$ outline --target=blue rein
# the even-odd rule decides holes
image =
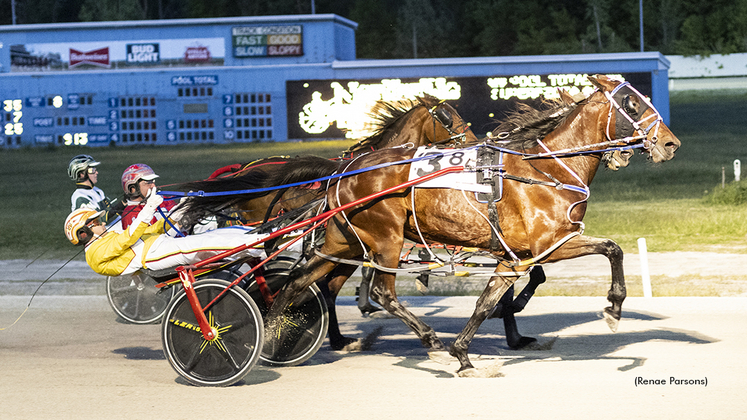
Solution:
[[[422,160],[428,160],[433,159],[435,155],[426,155],[421,157],[392,162],[387,162],[343,173],[337,173],[317,179],[276,186],[252,189],[213,192],[197,191],[186,192],[170,191],[161,191],[158,193],[169,198],[166,200],[171,200],[181,197],[204,197],[249,194],[263,192],[267,192],[325,181],[343,177],[356,175],[362,173],[391,166],[410,163]],[[624,146],[597,150],[581,151],[570,153],[559,154],[555,156],[566,156],[627,150],[644,147],[642,143],[630,146]],[[530,154],[483,143],[481,144],[461,149],[459,150],[472,149],[482,147],[489,147],[502,152],[519,156],[545,158],[551,156],[540,156],[536,154]],[[447,154],[442,151],[441,156]]]

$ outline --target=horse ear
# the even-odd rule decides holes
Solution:
[[[558,92],[562,101],[566,105],[571,105],[579,102],[585,99],[585,97],[582,93],[578,93],[573,95],[564,88],[558,88]]]
[[[595,86],[601,90],[607,91],[611,91],[617,86],[617,82],[614,81],[601,74],[596,74],[598,75],[587,76],[588,80]]]
[[[558,88],[558,92],[563,103],[567,105],[571,104],[574,102],[572,97],[566,90],[562,88]]]

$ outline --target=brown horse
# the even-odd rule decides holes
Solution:
[[[392,102],[378,101],[369,114],[373,122],[374,134],[360,141],[343,152],[343,156],[352,157],[373,150],[410,144],[415,147],[430,144],[442,144],[455,145],[467,143],[474,144],[477,140],[468,125],[450,105],[430,96],[425,96],[414,101],[406,100]],[[293,172],[293,180],[311,180],[328,175],[336,170],[335,163],[312,157],[292,159],[287,157],[273,157],[244,164],[231,165],[215,171],[209,180],[177,185],[176,189],[188,191],[224,192],[251,189],[261,186],[284,185],[288,182],[284,174]],[[226,213],[239,214],[241,223],[266,221],[269,217],[298,208],[324,195],[326,190],[318,183],[257,193],[197,197],[188,202],[185,222],[199,220],[211,214],[220,214],[229,217]],[[536,341],[519,333],[514,314],[522,310],[539,285],[545,282],[545,276],[541,266],[537,266],[530,274],[529,282],[515,299],[513,287],[508,290],[491,316],[502,318],[507,341],[510,348],[522,348]],[[327,297],[331,316],[329,342],[333,349],[341,349],[357,340],[342,337],[337,326],[334,302],[343,284],[356,269],[355,265],[339,265],[327,276],[328,282],[319,284]],[[364,275],[360,285],[359,308],[363,314],[379,310],[368,302],[368,290],[372,270],[364,268]],[[584,98],[569,96],[561,91],[562,104],[573,105]],[[628,163],[617,159],[619,152],[608,152],[609,160],[617,166],[624,166]],[[286,162],[294,168],[299,168],[301,172],[284,167]],[[608,167],[613,168],[612,163],[608,163]]]
[[[369,112],[372,135],[359,141],[341,154],[345,159],[375,150],[409,144],[415,147],[432,144],[445,144],[456,145],[477,140],[469,125],[450,104],[429,95],[425,95],[414,100],[405,99],[397,101],[378,101]],[[188,200],[185,206],[185,215],[189,216],[184,222],[188,228],[198,221],[212,215],[229,218],[228,213],[238,214],[240,223],[262,222],[282,212],[297,208],[325,194],[326,186],[319,183],[268,191],[258,194],[205,195]],[[173,185],[172,189],[179,191],[200,191],[211,193],[250,190],[260,183],[266,173],[291,160],[289,157],[273,157],[242,164],[231,165],[217,170],[209,179]],[[302,179],[305,174],[296,174]]]
[[[605,255],[611,263],[612,285],[607,297],[612,305],[603,311],[611,330],[616,330],[626,293],[622,262],[623,252],[613,240],[583,236],[583,224],[590,184],[600,164],[603,149],[610,145],[641,143],[653,162],[662,162],[673,158],[680,142],[663,123],[659,114],[648,101],[630,86],[601,76],[589,78],[598,90],[576,106],[566,106],[538,114],[533,124],[520,123],[513,126],[527,129],[510,130],[500,127],[494,134],[511,133],[499,150],[505,151],[501,165],[458,162],[470,171],[498,174],[503,183],[502,199],[494,204],[480,203],[475,196],[456,189],[432,188],[403,189],[337,214],[327,225],[325,242],[319,252],[294,273],[267,316],[266,328],[272,330],[283,311],[301,291],[327,274],[342,260],[369,256],[376,269],[372,293],[387,311],[398,317],[417,334],[424,346],[435,352],[446,349],[431,327],[416,317],[397,301],[394,281],[404,240],[409,239],[480,248],[493,254],[501,263],[478,299],[474,313],[448,352],[460,361],[460,376],[478,374],[468,358],[467,349],[478,328],[515,280],[529,266],[594,254]],[[397,164],[343,178],[327,192],[328,205],[334,208],[408,181],[411,163]],[[339,172],[347,172],[381,164],[402,162],[413,157],[415,149],[397,148],[373,152],[342,166]],[[434,167],[449,160],[458,161],[454,151],[443,151],[442,160],[435,156],[431,162]]]
[[[214,172],[209,179],[170,186],[177,191],[201,191],[209,194],[193,197],[185,203],[184,217],[180,223],[188,229],[207,217],[215,215],[226,220],[237,220],[243,224],[263,222],[283,212],[288,212],[324,196],[326,192],[326,185],[318,182],[289,188],[273,189],[258,193],[244,193],[225,195],[210,195],[214,193],[253,190],[259,185],[285,185],[284,174],[289,168],[278,169],[286,163],[299,171],[293,171],[295,179],[313,180],[330,174],[336,170],[337,163],[313,157],[294,158],[284,157],[273,157],[248,163],[227,166]],[[468,124],[451,105],[430,95],[425,95],[414,100],[405,99],[397,101],[378,101],[369,112],[372,135],[359,141],[342,153],[343,158],[351,158],[379,149],[408,145],[415,147],[433,144],[455,145],[479,141]],[[330,307],[330,343],[333,349],[341,349],[355,340],[345,338],[339,333],[334,310],[334,301],[340,288],[358,266],[340,265],[329,276],[329,286],[333,291],[330,296],[326,284],[320,283],[320,287],[327,294]],[[369,303],[367,291],[370,278],[364,276],[361,286],[359,309],[364,313],[379,310]],[[511,314],[505,317],[505,322],[514,323],[506,327],[509,331],[517,330]],[[276,177],[268,181],[269,173],[275,173]],[[520,337],[518,330],[510,336]]]

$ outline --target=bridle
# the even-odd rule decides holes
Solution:
[[[655,146],[658,140],[658,132],[660,124],[663,120],[660,114],[647,98],[631,86],[629,82],[623,82],[610,92],[605,91],[604,93],[611,105],[609,110],[606,131],[607,140],[628,144],[634,143],[642,139],[643,148],[648,152]],[[613,109],[616,111],[615,139],[611,138],[610,131]],[[637,110],[631,103],[631,95],[635,95],[641,102]],[[654,112],[646,118],[641,118],[648,108]],[[648,136],[652,129],[654,132],[653,138],[649,141]]]
[[[427,109],[433,120],[433,131],[435,137],[436,123],[437,122],[449,133],[450,137],[446,139],[436,142],[432,142],[434,145],[447,143],[454,140],[454,145],[460,145],[466,143],[466,133],[470,128],[468,124],[463,121],[459,127],[453,128],[453,119],[451,113],[447,110],[442,108],[441,105],[445,104],[445,101],[441,100],[434,106]]]
[[[649,153],[658,141],[658,133],[659,127],[663,120],[660,114],[647,98],[631,86],[629,82],[623,82],[610,92],[604,91],[603,93],[610,104],[605,134],[607,141],[560,150],[541,153],[524,157],[528,159],[570,156],[588,153],[603,153],[602,160],[609,159],[612,152],[638,148],[642,148]],[[615,122],[615,138],[611,137],[610,130],[613,112],[617,112]],[[635,95],[641,102],[639,107],[636,111],[630,99],[630,95]],[[654,111],[647,118],[641,118],[647,109]],[[653,138],[649,141],[648,136],[652,129],[654,132]]]

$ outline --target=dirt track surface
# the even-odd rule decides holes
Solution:
[[[226,388],[201,388],[190,386],[172,370],[161,351],[160,325],[136,326],[119,322],[103,296],[39,296],[17,324],[0,332],[0,363],[3,419],[105,419],[284,418],[325,419],[373,418],[495,419],[503,417],[560,418],[691,419],[698,418],[747,419],[745,348],[747,344],[747,298],[628,298],[618,332],[611,333],[599,313],[606,304],[605,298],[536,297],[518,318],[523,333],[553,344],[543,351],[513,351],[506,349],[500,320],[488,320],[477,334],[470,351],[476,368],[499,373],[500,378],[456,378],[457,362],[445,366],[431,361],[417,339],[399,320],[380,316],[362,318],[352,297],[340,297],[341,326],[344,334],[361,337],[382,326],[383,330],[370,351],[358,353],[333,352],[326,346],[303,366],[288,368],[255,367],[242,383]],[[460,331],[474,307],[475,297],[403,297],[413,312],[434,327],[447,343]],[[27,297],[5,296],[0,297],[0,327],[12,323],[28,303]],[[638,380],[663,380],[664,385],[642,384]],[[691,384],[672,384],[670,377]]]

